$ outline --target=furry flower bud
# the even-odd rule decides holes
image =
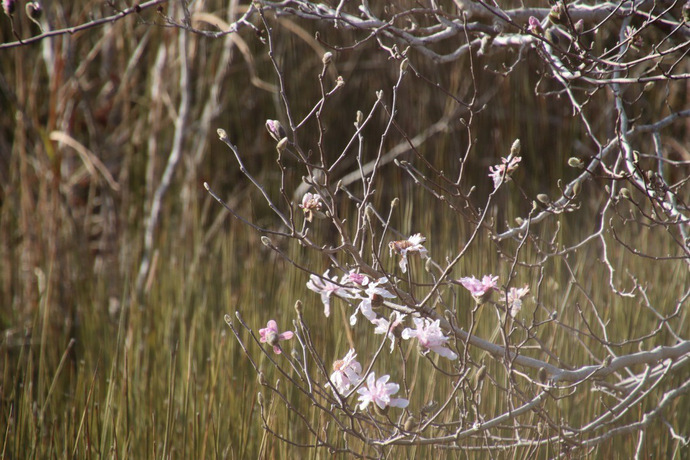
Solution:
[[[276,142],[280,142],[282,139],[287,137],[286,132],[281,123],[277,120],[271,120],[267,120],[265,125],[267,130],[271,136]]]
[[[10,18],[13,14],[15,10],[16,5],[16,1],[14,0],[2,0],[2,7],[6,15],[10,16]]]

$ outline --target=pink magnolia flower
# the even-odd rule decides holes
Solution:
[[[374,371],[368,375],[366,385],[356,391],[361,395],[358,398],[360,410],[365,410],[370,403],[376,404],[380,409],[384,409],[389,406],[403,408],[408,407],[409,401],[403,398],[391,398],[391,396],[399,391],[399,385],[395,383],[387,383],[391,376],[385,375],[376,380]]]
[[[313,194],[308,192],[303,196],[302,203],[298,206],[302,208],[308,222],[312,222],[314,216],[321,218],[326,216],[321,212],[321,209],[323,204],[322,197],[318,194]]]
[[[279,345],[279,341],[291,339],[295,334],[291,331],[286,331],[280,334],[275,320],[269,320],[266,328],[259,329],[260,339],[260,343],[267,343],[272,346],[275,353],[277,354],[281,354],[281,349]]]
[[[513,157],[509,156],[508,158],[502,158],[502,164],[493,166],[490,167],[490,172],[489,176],[493,179],[494,189],[497,189],[504,181],[507,182],[511,180],[510,176],[517,168],[522,158],[518,156]]]
[[[426,237],[423,236],[418,233],[411,236],[406,240],[392,241],[389,243],[390,255],[392,256],[394,252],[402,256],[399,265],[404,274],[407,270],[407,254],[417,252],[423,260],[427,257],[427,250],[422,244],[426,241]]]
[[[507,296],[503,293],[501,301],[506,303],[507,307],[509,310],[510,316],[514,318],[520,311],[522,306],[522,298],[526,296],[529,292],[529,286],[527,285],[522,288],[518,288],[512,287],[508,290]]]
[[[420,346],[425,349],[433,351],[438,354],[451,360],[456,360],[458,355],[444,345],[450,339],[444,335],[440,327],[440,320],[432,321],[426,318],[413,318],[416,329],[407,328],[403,330],[401,335],[403,339],[407,340],[411,338],[417,338]]]
[[[350,349],[346,356],[341,360],[336,360],[333,364],[333,372],[330,377],[331,382],[335,385],[335,388],[339,393],[344,394],[352,387],[358,384],[362,379],[361,375],[362,369],[361,365],[355,358],[357,356],[354,349]]]
[[[368,276],[357,272],[353,269],[351,270],[340,279],[343,284],[352,284],[358,287],[368,286],[370,280]]]
[[[369,283],[365,292],[367,297],[362,300],[353,314],[350,318],[350,324],[354,326],[357,321],[357,313],[360,312],[368,319],[373,322],[377,317],[377,315],[372,308],[380,306],[383,302],[384,298],[395,298],[396,296],[383,288],[379,287],[379,284],[383,284],[388,281],[385,277]]]
[[[460,278],[458,282],[469,291],[478,304],[482,304],[488,300],[493,290],[497,289],[497,284],[498,276],[485,275],[481,281],[473,276]]]
[[[309,289],[319,294],[324,305],[324,313],[326,317],[330,317],[330,298],[333,295],[343,298],[356,298],[356,297],[351,288],[346,288],[338,285],[338,275],[333,275],[330,279],[328,275],[329,271],[328,269],[321,277],[312,274],[306,285]]]
[[[394,311],[394,318],[392,323],[387,319],[383,317],[377,318],[370,320],[373,324],[377,326],[374,331],[375,334],[387,334],[388,339],[391,341],[390,352],[392,353],[394,349],[396,336],[395,333],[396,328],[400,325],[406,316],[407,315]]]

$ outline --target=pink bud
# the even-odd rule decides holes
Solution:
[[[5,13],[6,14],[11,17],[15,10],[16,2],[15,0],[2,0],[2,6]]]

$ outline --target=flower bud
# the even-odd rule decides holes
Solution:
[[[299,300],[298,299],[295,303],[294,308],[298,315],[301,316],[302,316],[303,312],[303,305],[301,301]]]
[[[217,133],[221,141],[225,141],[229,138],[227,138],[227,134],[225,130],[221,128],[219,128],[218,130],[217,128]]]
[[[481,366],[479,369],[478,369],[474,377],[475,388],[477,388],[483,381],[486,375],[486,366],[483,362]]]
[[[325,67],[326,67],[331,63],[333,54],[331,53],[333,52],[325,52],[322,58],[322,62],[324,66]]]
[[[540,35],[543,33],[543,29],[540,22],[536,17],[532,16],[530,16],[528,20],[528,25],[529,23],[527,30],[532,33],[536,35]]]
[[[548,16],[551,22],[556,25],[565,23],[566,17],[563,4],[557,2],[551,9]]]
[[[381,416],[386,417],[387,414],[389,410],[389,407],[387,406],[383,407],[385,408],[380,408],[377,404],[373,404],[374,409],[377,414]]]
[[[6,15],[10,17],[12,16],[15,10],[16,5],[16,1],[14,0],[2,0],[2,7]]]
[[[511,147],[510,154],[513,157],[519,156],[521,151],[521,144],[520,139],[516,139],[513,143]]]
[[[581,189],[581,185],[582,183],[578,181],[574,183],[572,191],[573,192],[573,196],[577,196],[579,193]]]
[[[425,265],[425,271],[429,273],[430,273],[433,267],[433,260],[430,258],[426,258]]]
[[[284,137],[278,142],[276,146],[276,151],[277,149],[278,153],[282,153],[286,149],[288,141],[287,137]]]
[[[270,247],[272,246],[272,242],[270,238],[266,236],[261,236],[261,241],[266,247]]]
[[[538,193],[537,198],[541,203],[548,204],[550,203],[550,198],[545,194],[539,194]]]
[[[336,88],[340,88],[340,87],[344,86],[345,83],[343,78],[342,76],[338,76],[336,82]]]
[[[368,204],[365,209],[365,215],[366,219],[370,222],[374,220],[375,215],[376,217],[375,211],[372,205]]]
[[[282,139],[287,137],[285,130],[282,125],[278,120],[272,120],[268,119],[265,124],[267,130],[271,136],[276,142],[280,142]]]
[[[35,23],[40,26],[39,21],[42,15],[43,11],[40,3],[36,2],[30,2],[25,5],[25,11],[29,19]]]
[[[629,190],[626,188],[621,188],[619,193],[620,195],[621,196],[626,199],[630,199],[630,195],[631,197]]]
[[[409,432],[413,431],[416,427],[417,426],[417,422],[416,418],[412,415],[410,415],[406,420],[403,427],[405,431]]]

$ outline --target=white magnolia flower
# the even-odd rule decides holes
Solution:
[[[389,242],[390,256],[394,253],[401,255],[401,259],[399,263],[403,273],[407,272],[407,254],[417,252],[423,260],[428,256],[428,250],[422,245],[427,239],[419,233],[410,236],[407,240],[393,241]]]

